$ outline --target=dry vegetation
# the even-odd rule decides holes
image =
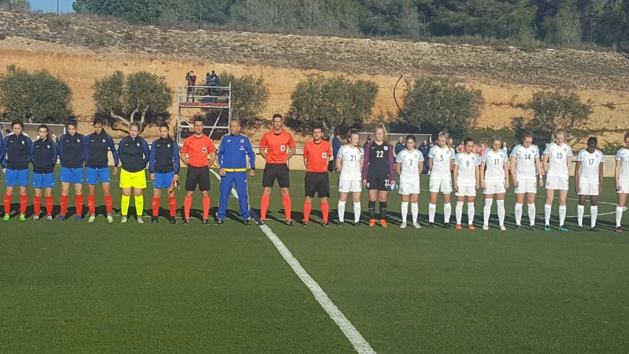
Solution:
[[[577,89],[600,89],[623,90],[629,88],[629,60],[619,53],[569,50],[543,50],[528,52],[510,47],[493,48],[484,46],[458,45],[403,41],[253,33],[210,31],[201,30],[190,32],[128,25],[117,21],[67,15],[62,16],[0,12],[0,36],[15,36],[73,46],[82,46],[99,50],[115,49],[136,53],[185,56],[235,64],[250,64],[353,73],[376,73],[386,75],[432,75],[453,77],[470,82],[503,83]]]
[[[482,90],[486,102],[477,125],[483,127],[507,127],[512,117],[530,114],[520,107],[538,90],[560,88],[577,90],[583,99],[591,102],[594,110],[588,123],[588,128],[627,129],[626,111],[629,106],[629,59],[619,53],[569,50],[524,51],[516,48],[446,44],[405,41],[217,31],[185,31],[136,26],[116,21],[83,16],[13,13],[0,11],[0,71],[8,64],[16,64],[31,70],[43,68],[69,82],[74,94],[72,104],[75,113],[83,120],[90,121],[95,109],[91,98],[94,80],[119,69],[126,73],[145,70],[162,74],[173,88],[182,81],[186,71],[191,69],[202,75],[208,68],[231,72],[237,75],[262,73],[270,89],[271,100],[263,113],[265,117],[277,112],[287,112],[290,105],[290,94],[297,83],[311,73],[330,75],[345,73],[354,78],[374,80],[380,87],[373,115],[398,111],[392,99],[392,88],[401,73],[409,77],[424,75],[454,78],[468,85]],[[617,140],[620,133],[605,134],[604,140]],[[174,105],[169,111],[175,116],[177,109]]]

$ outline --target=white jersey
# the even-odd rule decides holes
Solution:
[[[436,145],[431,148],[429,152],[428,157],[433,159],[432,170],[430,173],[431,178],[447,179],[451,177],[451,173],[450,166],[451,160],[455,160],[455,152],[453,148],[447,147],[443,149]]]
[[[354,147],[348,144],[341,147],[338,152],[337,157],[342,159],[342,167],[339,179],[356,180],[362,180],[362,171],[360,161],[364,158],[364,153],[363,149],[358,147]]]
[[[504,166],[508,159],[506,155],[502,149],[495,153],[492,149],[487,149],[484,153],[481,159],[482,162],[485,162],[486,166],[485,176],[485,180],[496,181],[505,181],[505,171]]]
[[[625,148],[620,148],[617,153],[615,160],[621,162],[621,165],[619,177],[619,181],[629,181],[629,149]]]
[[[526,148],[519,144],[513,148],[511,153],[511,157],[516,157],[516,176],[518,180],[536,180],[536,159],[540,158],[540,154],[539,149],[536,145],[531,145],[527,148]]]
[[[467,154],[463,152],[456,155],[454,164],[458,166],[457,185],[477,185],[476,176],[476,168],[480,163],[480,159],[478,155],[474,153]]]
[[[543,154],[545,155],[549,155],[547,176],[556,177],[566,177],[569,175],[567,163],[568,157],[574,156],[571,147],[564,143],[560,146],[555,143],[550,143],[546,148]]]
[[[581,162],[580,175],[580,182],[583,182],[593,184],[599,184],[599,171],[600,165],[604,163],[604,156],[602,152],[598,150],[595,150],[594,153],[590,153],[587,149],[582,149],[578,154],[576,160],[577,162]]]
[[[407,182],[418,182],[420,178],[418,170],[419,163],[423,163],[424,159],[422,153],[415,149],[410,153],[406,148],[399,153],[398,152],[396,162],[401,164],[400,184],[402,181]]]

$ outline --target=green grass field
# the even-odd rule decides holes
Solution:
[[[258,226],[247,227],[232,219],[220,226],[202,226],[197,211],[191,225],[171,225],[163,218],[158,225],[136,223],[133,217],[128,224],[108,224],[101,214],[95,224],[75,223],[73,216],[66,223],[12,219],[1,224],[0,273],[0,353],[173,352],[352,352],[352,345],[311,294]],[[506,200],[508,232],[499,231],[494,220],[491,231],[445,230],[438,225],[433,229],[399,229],[399,196],[392,192],[389,205],[392,222],[389,228],[322,227],[316,210],[310,227],[287,227],[273,218],[283,219],[279,189],[273,195],[268,225],[375,351],[384,353],[435,352],[629,352],[629,245],[629,234],[614,233],[614,192],[609,179],[599,207],[601,233],[574,232],[576,218],[568,218],[569,233],[556,232],[556,205],[553,231],[513,231],[513,195]],[[292,172],[294,218],[300,221],[303,198],[303,173]],[[252,204],[257,213],[261,191],[261,173],[249,181]],[[427,195],[420,196],[421,223],[426,225]],[[542,226],[544,197],[538,197],[538,226]],[[212,213],[216,210],[218,182],[213,178]],[[332,187],[332,214],[336,220],[336,187]],[[576,200],[569,200],[568,216],[576,216]],[[482,201],[477,201],[477,225],[481,223]],[[117,209],[119,204],[119,188],[113,188]],[[237,201],[231,197],[230,210],[237,210]],[[150,208],[150,191],[144,204]],[[192,208],[200,209],[199,197]],[[422,185],[427,186],[426,176],[422,176]],[[366,194],[362,206],[366,213]]]

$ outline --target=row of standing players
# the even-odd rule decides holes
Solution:
[[[429,227],[434,227],[438,194],[443,194],[444,227],[450,228],[451,205],[450,198],[453,188],[456,193],[456,229],[462,229],[463,207],[467,201],[468,210],[468,228],[474,230],[475,201],[477,190],[482,188],[485,199],[483,211],[483,229],[488,230],[491,211],[495,196],[500,230],[506,230],[504,201],[511,178],[516,194],[515,214],[516,230],[521,228],[524,201],[528,203],[529,229],[534,229],[536,211],[535,200],[538,187],[546,186],[546,202],[544,208],[544,231],[551,231],[550,222],[552,205],[556,192],[559,197],[559,231],[568,231],[565,225],[567,196],[569,187],[569,170],[573,157],[572,148],[565,143],[565,132],[561,130],[554,133],[555,141],[547,146],[542,154],[533,143],[533,134],[527,133],[524,137],[522,143],[514,148],[509,157],[501,148],[502,140],[494,137],[492,147],[479,156],[473,152],[475,144],[472,138],[465,138],[465,150],[457,154],[447,145],[448,133],[441,133],[435,146],[429,152],[428,157],[430,202],[428,207]],[[355,223],[359,224],[360,212],[360,188],[358,172],[349,178],[353,179],[355,188],[350,186],[348,191],[348,175],[343,172],[342,165],[362,158],[362,181],[369,191],[370,228],[376,225],[375,212],[376,199],[380,202],[380,224],[386,228],[387,192],[395,182],[392,146],[384,141],[384,128],[378,128],[375,132],[376,141],[366,144],[364,153],[358,145],[358,133],[352,132],[348,137],[348,143],[338,152],[337,167],[341,172],[339,179],[339,189],[341,193],[339,204],[339,219],[342,226],[345,206],[344,192],[354,192]],[[591,231],[598,231],[596,226],[598,197],[602,192],[604,155],[597,148],[597,138],[590,137],[586,148],[580,151],[576,159],[574,187],[580,199],[577,209],[578,231],[583,231],[583,219],[586,199],[590,198],[591,210]],[[412,224],[418,229],[418,199],[420,193],[419,176],[422,172],[424,159],[423,155],[415,149],[416,141],[413,136],[407,136],[406,148],[396,155],[395,170],[400,177],[399,192],[402,196],[401,209],[402,221],[401,228],[406,228],[409,202],[411,203]],[[616,211],[616,232],[622,232],[621,222],[629,189],[629,132],[624,137],[625,147],[618,150],[615,159],[615,183],[618,200]]]
[[[240,134],[240,122],[233,121],[228,134],[222,139],[218,153],[211,139],[203,134],[203,120],[194,120],[195,134],[186,139],[180,152],[166,125],[160,126],[160,138],[154,141],[150,150],[145,140],[139,137],[140,127],[136,124],[131,125],[129,136],[123,139],[116,150],[113,140],[103,129],[103,122],[97,119],[94,123],[94,133],[84,136],[78,133],[76,122],[68,122],[66,134],[55,144],[47,127],[43,125],[38,129],[38,140],[32,142],[23,133],[23,123],[13,122],[13,134],[4,139],[1,156],[6,182],[4,219],[9,220],[13,189],[17,184],[20,194],[20,219],[24,220],[27,202],[28,164],[33,163],[34,218],[39,219],[42,193],[46,196],[47,218],[52,219],[52,189],[55,184],[54,169],[58,156],[61,162],[60,180],[62,189],[59,221],[65,221],[70,185],[74,185],[78,221],[82,220],[83,198],[83,166],[87,168],[89,222],[95,221],[95,186],[101,182],[109,222],[113,222],[108,161],[108,151],[112,152],[115,166],[112,173],[116,174],[121,161],[120,185],[122,189],[121,208],[122,222],[126,222],[132,189],[139,223],[142,223],[143,191],[146,187],[145,169],[147,164],[153,181],[152,222],[157,223],[162,189],[168,189],[170,222],[174,224],[177,205],[173,187],[179,179],[180,160],[188,167],[183,223],[189,223],[193,192],[198,185],[203,197],[203,223],[209,223],[210,185],[209,167],[218,159],[221,180],[219,209],[216,224],[222,224],[225,220],[227,203],[232,187],[236,190],[244,223],[249,225],[250,215],[246,179],[255,175],[255,156],[249,138]],[[504,231],[504,198],[511,174],[516,194],[515,216],[516,227],[520,229],[524,200],[528,203],[529,227],[535,226],[535,198],[538,186],[542,186],[546,175],[545,229],[550,232],[550,211],[556,190],[559,195],[559,230],[565,231],[566,202],[569,182],[568,171],[572,158],[572,149],[564,143],[565,133],[559,130],[542,155],[534,144],[532,133],[525,136],[521,145],[516,146],[509,157],[500,149],[501,141],[497,138],[481,158],[473,153],[474,141],[470,137],[465,140],[465,151],[457,154],[446,145],[447,133],[440,134],[437,145],[430,150],[428,163],[430,179],[429,227],[433,228],[438,194],[443,193],[445,227],[450,227],[450,195],[454,186],[457,195],[456,228],[461,228],[463,206],[467,200],[468,212],[468,228],[474,229],[474,201],[477,189],[484,188],[485,201],[483,229],[487,229],[494,195],[497,201],[499,226]],[[395,174],[400,175],[399,192],[401,196],[402,228],[406,227],[410,201],[413,227],[419,228],[418,217],[419,179],[423,166],[423,156],[415,148],[416,141],[412,135],[407,138],[406,148],[394,157],[393,148],[385,139],[384,129],[380,127],[375,130],[375,140],[360,148],[358,132],[350,131],[346,143],[333,157],[330,144],[322,139],[322,129],[313,129],[313,139],[305,145],[303,158],[307,170],[305,178],[304,226],[308,226],[312,200],[316,195],[320,198],[324,226],[329,226],[329,180],[327,169],[329,160],[335,160],[339,175],[338,225],[344,225],[345,205],[350,193],[354,202],[354,224],[360,225],[360,195],[363,187],[367,188],[369,196],[369,227],[376,226],[375,207],[379,200],[381,226],[387,227],[387,193],[395,184]],[[283,129],[283,117],[277,113],[273,118],[273,129],[265,134],[260,141],[260,153],[266,162],[262,183],[264,188],[261,203],[260,223],[265,224],[272,188],[276,180],[280,186],[287,225],[292,225],[288,160],[295,154],[295,143],[291,134]],[[578,219],[581,231],[586,197],[591,198],[591,229],[596,231],[597,200],[602,188],[603,155],[596,147],[596,138],[589,138],[587,147],[578,154],[575,175],[575,191],[579,194]],[[619,150],[616,156],[616,183],[619,201],[616,210],[617,231],[621,232],[621,220],[629,188],[629,133],[624,138],[628,147]]]
[[[468,228],[474,231],[475,200],[478,189],[483,189],[485,200],[483,211],[483,229],[488,230],[493,201],[496,199],[499,228],[505,230],[505,196],[511,180],[515,189],[516,201],[514,209],[516,229],[521,229],[524,203],[528,206],[529,229],[534,230],[536,219],[535,199],[539,187],[545,186],[544,231],[552,231],[550,225],[552,205],[557,193],[559,201],[559,231],[568,231],[565,222],[567,210],[566,204],[570,182],[569,171],[573,158],[572,148],[565,142],[565,131],[559,130],[554,133],[554,141],[542,152],[533,144],[534,134],[526,133],[521,144],[514,147],[509,156],[502,149],[502,140],[496,137],[481,157],[473,152],[475,143],[472,138],[465,138],[465,151],[457,153],[447,145],[448,133],[439,134],[437,145],[430,149],[428,156],[430,202],[428,208],[429,229],[434,227],[438,196],[443,195],[444,227],[450,228],[451,206],[450,202],[451,192],[456,191],[456,229],[462,229],[463,210],[467,201]],[[386,141],[384,127],[379,127],[374,131],[375,140],[360,148],[358,131],[350,131],[346,142],[334,157],[339,174],[339,191],[338,214],[339,226],[345,225],[345,208],[348,197],[352,194],[355,226],[360,226],[362,189],[366,187],[368,194],[369,227],[376,226],[376,203],[380,208],[380,225],[387,228],[387,198],[389,190],[398,189],[401,196],[401,228],[406,228],[408,211],[410,204],[413,227],[420,228],[418,217],[419,211],[420,179],[425,159],[417,149],[415,136],[407,136],[405,148],[394,157],[393,146]],[[585,203],[589,198],[591,215],[590,230],[597,231],[598,197],[602,192],[604,155],[597,148],[597,138],[591,137],[576,158],[574,190],[580,198],[577,208],[578,231],[582,231]],[[304,215],[303,225],[308,227],[312,200],[317,193],[321,201],[324,227],[329,225],[329,181],[326,167],[332,153],[327,143],[321,139],[322,131],[316,127],[313,131],[313,140],[305,144],[303,158],[306,165]],[[263,142],[271,133],[280,149],[282,160],[267,160],[263,185],[265,189],[261,206],[261,223],[265,222],[271,188],[277,177],[282,192],[287,224],[291,225],[288,173],[286,162],[293,154],[283,151],[294,146],[293,138],[282,140],[280,136],[289,134],[281,129],[283,119],[274,116],[274,131],[266,134]],[[615,183],[618,200],[616,211],[616,232],[622,232],[621,222],[629,189],[629,132],[624,138],[625,148],[620,148],[615,157]],[[394,180],[399,174],[399,186]],[[268,146],[261,143],[261,149]]]

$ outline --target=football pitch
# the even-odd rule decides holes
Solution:
[[[310,227],[284,225],[279,189],[274,189],[266,228],[243,225],[239,220],[237,200],[231,196],[227,221],[222,226],[200,224],[201,195],[195,195],[191,225],[171,224],[163,217],[158,224],[137,224],[133,216],[127,224],[105,222],[100,191],[96,194],[99,216],[94,224],[75,222],[71,206],[67,222],[19,221],[17,217],[0,224],[0,352],[48,352],[71,353],[105,352],[170,353],[176,352],[339,353],[355,351],[356,337],[350,341],[293,268],[284,258],[293,256],[347,321],[376,353],[448,352],[503,353],[520,352],[628,352],[629,344],[629,232],[618,234],[614,231],[615,192],[612,179],[607,179],[599,204],[599,232],[576,232],[576,201],[572,190],[568,204],[568,232],[557,232],[557,202],[553,208],[552,232],[543,232],[543,189],[537,199],[537,230],[513,231],[513,194],[507,195],[507,232],[498,231],[494,205],[490,231],[442,229],[442,205],[439,201],[436,228],[426,229],[428,198],[426,189],[420,197],[421,230],[400,228],[399,195],[390,192],[389,211],[391,222],[388,229],[336,225],[337,175],[331,175],[331,228],[320,227],[319,201],[314,201]],[[291,171],[293,218],[300,222],[303,199],[303,172]],[[248,182],[252,208],[258,213],[262,177],[260,172]],[[218,180],[212,176],[212,215],[218,203]],[[115,210],[118,215],[120,191],[116,176],[112,176]],[[482,225],[483,198],[478,195],[476,225]],[[268,232],[290,251],[281,255]],[[363,191],[363,223],[366,219],[367,199]],[[145,191],[145,208],[150,208],[150,190]],[[178,192],[178,207],[183,206],[183,190]],[[589,230],[589,203],[584,223]],[[350,200],[346,220],[353,218]],[[422,175],[422,188],[428,185],[427,175]],[[629,213],[625,213],[624,224],[629,226]],[[522,224],[527,224],[526,205]],[[161,205],[167,208],[165,195]]]

